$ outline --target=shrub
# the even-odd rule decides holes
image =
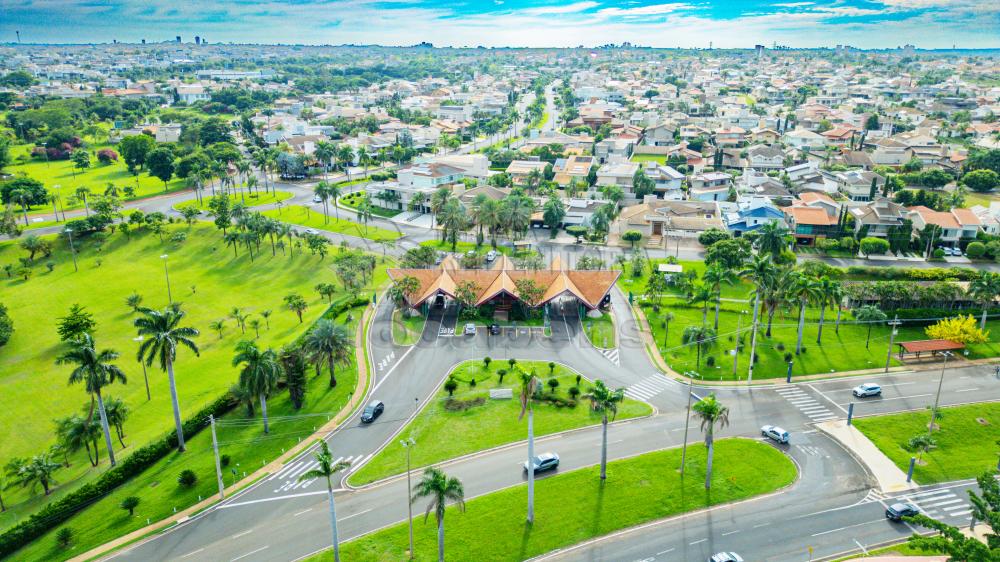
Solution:
[[[791,352],[788,352],[784,353],[783,358],[786,363],[791,362],[793,358],[793,354]]]
[[[942,319],[934,325],[925,328],[925,332],[929,338],[936,339],[945,339],[965,344],[974,343],[982,343],[988,341],[989,332],[980,330],[976,320],[972,315],[968,315]]]
[[[474,377],[470,379],[469,384],[470,388],[475,388],[477,384],[476,380]]]
[[[548,364],[550,376],[552,376],[554,372],[556,365],[554,362],[549,362]]]
[[[698,241],[701,245],[707,248],[720,241],[732,238],[728,232],[717,228],[709,228],[699,234]]]
[[[568,389],[568,393],[571,399],[576,400],[582,392],[578,386],[573,386]]]
[[[932,257],[938,259],[942,259],[945,255],[945,254],[944,250],[940,248],[936,248],[932,253]]]
[[[105,164],[109,164],[118,160],[118,155],[116,151],[109,149],[102,149],[97,152],[97,157],[100,163]]]
[[[198,478],[194,471],[189,469],[184,469],[178,476],[177,481],[180,486],[188,488],[192,487],[198,482]]]
[[[136,496],[129,496],[124,498],[118,506],[122,509],[128,511],[130,517],[132,516],[136,507],[140,504],[140,499]]]
[[[779,342],[775,347],[776,350],[779,351],[784,351],[785,349],[785,347],[783,343]]]
[[[854,253],[857,249],[858,245],[855,239],[850,237],[844,237],[839,240],[840,249]]]
[[[549,378],[546,383],[547,385],[550,389],[553,394],[555,393],[560,383],[559,383],[558,379],[554,378]]]
[[[715,365],[716,360],[714,356],[708,356],[706,359],[706,365],[710,367],[716,366]]]
[[[221,467],[228,467],[231,461],[231,457],[227,454],[224,454],[220,456],[220,463]]]
[[[860,245],[860,250],[866,257],[873,254],[880,255],[887,253],[889,250],[889,242],[883,239],[874,237],[868,237],[861,240]]]
[[[498,369],[497,372],[499,379],[499,383],[503,385],[503,380],[507,373],[507,369]]]
[[[483,362],[484,368],[488,369],[490,364],[493,360],[488,356],[487,356],[483,358]]]
[[[966,253],[969,258],[974,259],[979,259],[983,257],[986,253],[986,246],[981,242],[975,241],[969,243],[966,248]]]
[[[458,388],[458,384],[453,377],[449,377],[445,383],[444,388],[448,393],[449,397],[453,396],[454,391]]]
[[[575,382],[577,387],[579,387],[580,384],[582,379],[582,375],[578,374],[575,377]]]
[[[69,527],[64,527],[57,532],[56,536],[56,540],[59,547],[64,549],[68,548],[71,544],[73,540],[75,533],[73,529]]]
[[[448,398],[445,402],[444,406],[447,411],[465,411],[475,407],[484,405],[487,400],[483,397],[478,397],[478,398],[467,400]]]

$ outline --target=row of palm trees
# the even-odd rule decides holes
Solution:
[[[525,195],[519,190],[512,191],[510,195],[500,200],[492,199],[483,194],[478,194],[468,208],[448,188],[440,188],[431,195],[429,201],[416,199],[410,204],[415,208],[429,205],[434,221],[441,227],[442,241],[450,242],[455,247],[461,233],[469,229],[476,229],[477,244],[482,244],[488,234],[492,246],[496,249],[498,236],[507,236],[514,240],[520,240],[526,235],[530,227],[531,216],[536,210],[536,205],[533,199]]]

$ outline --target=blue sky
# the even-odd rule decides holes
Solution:
[[[215,42],[335,44],[350,43],[405,45],[423,41],[452,46],[589,46],[626,41],[656,47],[748,47],[758,43],[810,47],[848,44],[863,48],[897,47],[909,42],[923,48],[1000,48],[1000,0],[630,0],[624,1],[590,0],[320,0],[263,1],[243,0],[0,0],[0,42],[14,41],[14,30],[20,30],[23,42],[61,42],[160,41],[180,34],[187,42],[197,34]]]

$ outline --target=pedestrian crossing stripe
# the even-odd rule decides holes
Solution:
[[[283,481],[278,488],[274,489],[274,493],[278,493],[307,488],[317,479],[313,478],[304,480],[300,480],[302,475],[318,467],[319,463],[311,458],[290,463],[273,475],[267,480],[281,480]],[[339,457],[332,463],[346,462],[350,463],[352,459],[358,461],[362,459],[361,455],[345,457]]]
[[[668,380],[664,377],[659,375],[652,375],[633,385],[627,388],[625,393],[628,397],[648,400],[668,388],[669,384]]]
[[[602,354],[611,362],[616,365],[620,365],[620,353],[618,348],[613,348],[611,349],[606,349],[600,350]]]

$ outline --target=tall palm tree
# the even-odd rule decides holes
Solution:
[[[534,462],[533,406],[532,400],[536,392],[540,387],[540,382],[536,376],[520,370],[521,386],[519,397],[521,408],[518,418],[519,422],[527,411],[528,418],[528,468],[527,474],[528,484],[528,500],[527,521],[533,524],[534,516],[534,470],[531,470]]]
[[[701,421],[701,428],[705,433],[705,442],[708,449],[707,456],[705,488],[710,489],[712,469],[714,454],[714,433],[717,423],[720,428],[727,426],[729,422],[728,417],[730,410],[718,401],[713,393],[698,401],[692,408],[697,416]]]
[[[715,344],[716,337],[716,333],[713,329],[706,327],[703,322],[703,326],[691,325],[687,326],[683,331],[681,340],[684,345],[696,345],[696,367],[700,369],[700,358],[703,353],[708,348]]]
[[[483,226],[490,235],[491,245],[495,250],[497,246],[496,236],[500,223],[501,206],[499,201],[492,199],[486,199],[479,207],[477,213],[477,222]]]
[[[777,268],[769,254],[758,253],[754,255],[744,268],[738,273],[741,278],[749,281],[755,288],[752,293],[754,298],[751,344],[751,348],[755,348],[760,306],[763,295],[763,288],[769,284],[770,280],[776,273]],[[750,360],[752,370],[753,360],[752,356]]]
[[[820,313],[817,338],[817,344],[821,344],[822,333],[825,319],[825,311],[829,305],[836,308],[838,312],[838,324],[843,292],[842,285],[838,281],[831,279],[827,276],[823,276],[818,281],[818,297],[817,302],[820,306]]]
[[[706,284],[701,284],[693,287],[689,293],[687,300],[689,304],[701,304],[703,309],[703,319],[702,326],[705,326],[707,322],[707,314],[709,305],[714,299],[714,291]]]
[[[232,362],[233,367],[242,365],[239,377],[239,385],[247,391],[257,395],[260,401],[265,435],[269,433],[269,427],[266,401],[267,397],[277,386],[278,380],[283,372],[275,351],[271,349],[260,350],[254,342],[247,340],[242,340],[237,344]]]
[[[788,247],[789,230],[776,221],[772,221],[765,224],[758,230],[759,234],[757,241],[757,248],[762,253],[767,253],[773,256],[777,256]]]
[[[326,179],[328,174],[331,160],[335,156],[336,149],[333,144],[327,141],[318,141],[315,146],[314,156],[324,167],[324,179]]]
[[[822,296],[820,285],[818,281],[812,277],[799,272],[795,272],[789,285],[789,289],[788,296],[797,300],[799,307],[799,317],[797,333],[797,341],[795,353],[798,354],[801,352],[805,320],[805,312],[806,308],[810,302],[816,302],[821,300]]]
[[[433,229],[436,218],[442,211],[451,199],[452,197],[452,192],[443,186],[434,192],[431,197],[430,206],[432,217],[432,227]]]
[[[350,145],[342,144],[337,149],[337,159],[340,161],[341,165],[347,176],[348,181],[350,181],[350,165],[353,161],[355,156],[354,151]]]
[[[343,189],[336,184],[328,184],[326,191],[328,199],[333,200],[333,205],[335,209],[335,217],[339,222],[339,206],[337,201],[342,194]]]
[[[115,350],[107,349],[98,351],[91,335],[84,332],[81,337],[71,343],[71,349],[57,358],[56,363],[61,365],[66,364],[71,364],[75,366],[69,377],[69,384],[83,382],[87,392],[92,398],[96,397],[98,411],[104,435],[110,463],[113,468],[116,464],[107,413],[102,394],[102,388],[118,381],[122,384],[126,384],[126,377],[122,370],[111,362],[118,359],[119,355]]]
[[[869,349],[871,330],[874,324],[886,321],[888,317],[882,310],[875,306],[871,305],[865,305],[854,311],[856,320],[867,324],[866,349]]]
[[[612,421],[617,413],[617,405],[624,401],[625,388],[612,389],[608,388],[602,380],[598,379],[591,390],[585,397],[590,401],[592,410],[602,414],[602,435],[601,468],[600,476],[601,480],[606,480],[607,448],[607,430],[610,412]]]
[[[445,507],[449,500],[455,502],[461,512],[465,510],[464,493],[463,484],[455,477],[447,477],[443,471],[434,467],[430,467],[425,470],[421,479],[416,485],[416,489],[411,500],[412,504],[422,498],[431,498],[425,513],[425,522],[431,511],[435,512],[438,528],[438,562],[444,562],[444,527]]]
[[[303,346],[316,368],[318,374],[323,361],[327,363],[330,374],[330,388],[337,385],[335,370],[337,363],[346,363],[350,360],[352,348],[352,341],[345,328],[328,319],[319,319],[306,337]]]
[[[456,251],[457,244],[460,232],[466,228],[467,222],[466,211],[463,205],[456,199],[450,199],[446,205],[441,211],[440,220],[445,239],[451,242],[453,252]]]
[[[174,364],[179,346],[185,346],[199,356],[199,349],[192,339],[200,334],[197,329],[179,325],[186,314],[177,307],[168,307],[161,311],[145,308],[139,310],[141,317],[135,319],[134,324],[139,334],[144,338],[139,347],[137,359],[145,362],[146,366],[151,366],[156,358],[161,370],[167,372],[171,396],[179,452],[185,451],[185,445],[174,371]]]
[[[775,274],[767,280],[767,284],[763,287],[758,288],[762,293],[762,303],[768,315],[768,322],[765,334],[769,338],[772,333],[772,329],[773,319],[778,309],[786,306],[789,302],[789,296],[788,291],[793,280],[792,270],[787,267],[781,267],[776,269]]]
[[[56,483],[53,477],[54,473],[63,466],[60,463],[52,461],[48,452],[35,456],[29,461],[19,467],[16,476],[19,483],[25,487],[31,486],[33,488],[38,484],[42,485],[45,496],[49,495],[51,486]]]
[[[979,301],[982,305],[981,330],[985,330],[987,318],[987,312],[989,307],[995,300],[1000,293],[1000,274],[992,272],[983,271],[979,276],[970,283],[968,290],[969,295]]]
[[[318,466],[300,475],[298,479],[300,481],[322,478],[326,480],[333,538],[333,545],[335,562],[340,562],[339,539],[332,479],[334,475],[350,466],[350,462],[335,462],[326,441],[318,439],[319,449],[314,456]]]
[[[737,273],[733,270],[729,269],[718,263],[714,263],[705,270],[702,277],[703,283],[707,286],[714,292],[715,308],[714,329],[718,330],[721,299],[721,292],[723,284],[733,285],[738,279]]]
[[[324,223],[328,223],[328,213],[329,185],[326,181],[319,181],[314,189],[314,194],[322,201],[324,212]]]

